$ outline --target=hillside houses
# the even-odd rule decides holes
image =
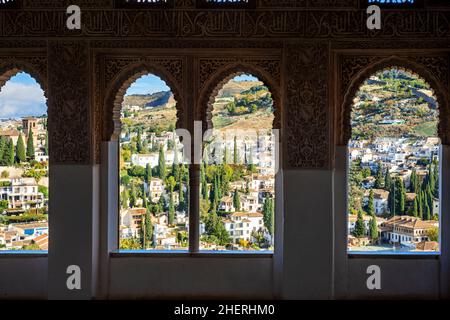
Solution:
[[[260,213],[236,212],[229,215],[223,221],[225,228],[231,236],[233,244],[238,244],[243,241],[253,242],[253,233],[258,231],[264,227],[263,220],[263,215]]]
[[[437,221],[423,221],[418,218],[407,216],[396,216],[382,223],[380,227],[382,238],[390,243],[410,246],[418,244],[418,243],[430,241],[428,232],[434,228],[438,228],[439,224]]]

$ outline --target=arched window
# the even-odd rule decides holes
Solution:
[[[183,162],[183,147],[175,133],[177,120],[176,102],[170,88],[157,76],[149,74],[138,79],[128,88],[123,101],[121,113],[120,158],[120,224],[119,237],[121,250],[187,250],[188,244],[188,208],[189,172],[188,168]]]
[[[348,251],[360,253],[410,253],[439,252],[440,190],[440,140],[437,133],[438,119],[438,104],[431,87],[422,79],[413,73],[393,67],[375,74],[365,81],[355,97],[351,115],[352,136],[349,142],[348,195]]]
[[[48,233],[48,159],[47,108],[45,95],[39,84],[27,73],[19,72],[8,80],[1,89],[0,94],[0,231],[0,250],[25,250],[32,251],[47,250],[49,238]]]
[[[203,160],[200,176],[200,250],[273,251],[274,242],[275,182],[276,167],[276,136],[273,131],[274,111],[272,96],[267,86],[256,77],[245,73],[234,77],[220,88],[210,111],[212,115],[211,131],[206,134]]]

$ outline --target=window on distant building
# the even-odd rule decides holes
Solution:
[[[394,67],[377,73],[366,80],[360,88],[354,100],[351,116],[352,135],[348,145],[349,164],[348,173],[348,250],[352,253],[410,253],[439,252],[440,190],[440,140],[437,134],[438,116],[438,103],[429,85],[415,74]]]
[[[188,208],[189,172],[188,167],[183,162],[183,147],[175,132],[177,120],[176,102],[170,88],[157,76],[149,74],[140,78],[131,85],[125,95],[121,112],[120,161],[120,224],[119,237],[121,250],[188,250]]]
[[[47,110],[45,95],[39,84],[27,73],[19,72],[8,80],[0,90],[0,250],[21,250],[36,251],[48,249],[48,159]]]
[[[212,132],[204,143],[204,152],[200,175],[200,250],[208,250],[273,251],[274,242],[275,187],[276,161],[276,136],[273,131],[274,111],[272,96],[268,88],[256,77],[246,74],[241,74],[228,81],[218,92],[212,107]]]

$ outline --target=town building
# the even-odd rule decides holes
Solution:
[[[252,236],[253,232],[256,232],[264,228],[263,218],[263,214],[254,212],[253,213],[247,212],[236,212],[231,214],[225,219],[223,221],[225,228],[229,234],[231,238],[233,243],[238,244],[242,240],[251,242],[253,238]]]
[[[45,199],[43,193],[39,192],[39,186],[34,178],[12,178],[10,179],[0,179],[0,199],[8,201],[8,208],[10,209],[27,210],[35,208],[43,208],[45,204]]]
[[[394,244],[406,245],[410,245],[412,244],[430,240],[428,234],[429,230],[440,227],[438,221],[424,221],[419,218],[408,216],[395,216],[382,224],[380,228],[382,237],[384,241]]]

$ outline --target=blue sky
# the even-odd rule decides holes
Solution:
[[[150,74],[141,77],[132,84],[127,90],[126,95],[141,94],[152,94],[157,92],[166,91],[170,91],[170,89],[166,83],[160,78],[154,75]],[[250,75],[244,74],[234,78],[235,81],[260,81],[255,77]]]
[[[152,94],[157,92],[166,91],[170,91],[170,89],[163,80],[158,77],[154,75],[149,74],[142,77],[135,81],[129,88],[126,93],[126,95],[141,94]]]
[[[247,74],[243,74],[243,75],[238,76],[233,79],[233,80],[238,82],[243,81],[260,81],[259,79],[251,75]]]
[[[19,118],[29,116],[40,116],[47,113],[46,99],[43,91],[38,83],[27,73],[21,72],[10,79],[0,90],[0,119]],[[171,91],[165,82],[158,77],[150,74],[142,77],[133,83],[127,91],[126,95],[137,94],[150,94],[163,91]],[[235,81],[259,81],[256,77],[245,74],[234,78]]]
[[[28,73],[21,72],[14,76],[4,84],[0,91],[0,118],[4,119],[13,118],[19,118],[29,116],[41,116],[47,113],[46,99],[43,91],[38,83]]]

